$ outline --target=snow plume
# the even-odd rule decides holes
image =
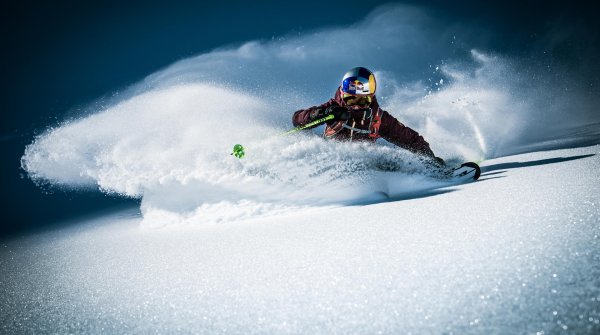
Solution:
[[[142,199],[142,212],[149,223],[221,221],[245,218],[301,206],[361,203],[429,191],[445,184],[431,176],[420,159],[409,153],[387,145],[377,146],[326,141],[315,135],[320,129],[286,137],[276,135],[291,127],[291,115],[295,110],[324,102],[332,96],[344,72],[350,67],[365,66],[375,70],[378,81],[378,97],[383,108],[424,135],[438,156],[450,161],[479,160],[527,150],[598,142],[598,118],[575,92],[567,93],[542,76],[535,80],[536,67],[523,68],[525,62],[486,52],[457,48],[455,36],[418,9],[401,6],[385,6],[373,12],[361,22],[345,27],[333,27],[299,36],[286,36],[266,41],[252,41],[237,47],[226,47],[178,62],[146,78],[119,95],[104,108],[90,108],[85,115],[48,130],[26,148],[22,164],[33,180],[71,187],[98,187],[104,191]],[[228,154],[235,143],[242,143],[247,149],[247,157],[239,160]],[[566,115],[574,110],[565,106],[576,107],[582,112]]]
[[[156,223],[179,221],[194,222],[209,215],[211,222],[245,218],[289,208],[286,204],[301,206],[372,201],[442,185],[444,183],[429,178],[423,161],[411,154],[386,145],[378,146],[356,143],[349,144],[330,142],[314,135],[280,136],[281,129],[270,125],[264,116],[276,113],[270,105],[238,91],[201,84],[187,84],[138,95],[105,111],[51,130],[27,148],[23,163],[32,178],[70,186],[96,185],[105,191],[142,199],[142,208],[146,221]],[[233,144],[238,142],[245,144],[247,157],[239,160],[230,155]],[[403,172],[406,178],[396,180],[394,172]]]

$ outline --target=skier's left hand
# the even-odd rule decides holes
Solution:
[[[432,158],[433,163],[440,167],[441,168],[445,168],[446,166],[445,162],[442,158],[433,156],[435,157]]]

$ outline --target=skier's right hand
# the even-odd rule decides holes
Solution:
[[[351,112],[348,108],[336,105],[328,106],[325,110],[325,115],[333,115],[334,117],[333,121],[344,121],[348,120],[351,116]]]
[[[332,121],[343,121],[347,120],[351,117],[351,113],[348,108],[336,105],[333,105],[328,107],[316,109],[312,111],[309,115],[308,121],[311,122],[328,116],[333,115]]]

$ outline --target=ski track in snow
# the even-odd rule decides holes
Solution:
[[[363,334],[367,333],[458,334],[502,333],[509,334],[598,333],[600,316],[600,146],[532,153],[485,161],[481,181],[453,187],[436,195],[403,200],[333,208],[311,208],[238,222],[153,227],[140,224],[141,218],[135,210],[2,242],[0,260],[2,298],[0,315],[3,333],[40,332],[136,333],[163,332],[252,334],[257,333]]]

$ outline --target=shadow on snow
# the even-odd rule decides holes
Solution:
[[[533,161],[523,162],[517,162],[503,163],[486,166],[481,167],[482,174],[498,170],[501,170],[517,168],[537,166],[563,162],[581,159],[591,157],[596,155],[594,154],[588,154],[586,155],[582,155],[567,157],[560,157]],[[500,173],[499,171],[495,173]]]

